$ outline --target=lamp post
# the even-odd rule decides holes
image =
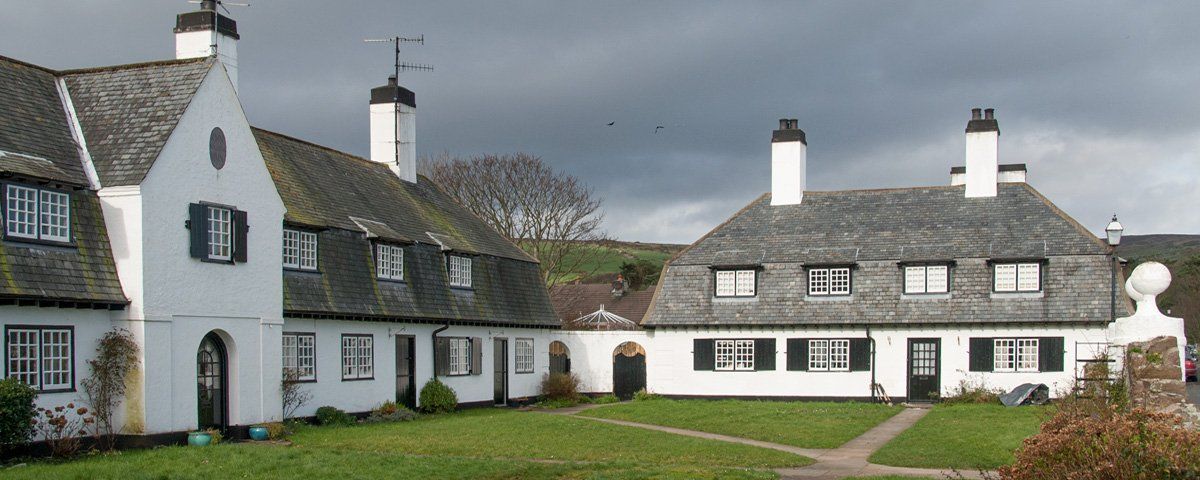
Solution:
[[[1112,248],[1111,273],[1110,308],[1110,322],[1115,320],[1116,281],[1117,259],[1116,249],[1120,242],[1124,230],[1115,213],[1110,222],[1105,229],[1108,245]]]

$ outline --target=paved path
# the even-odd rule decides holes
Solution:
[[[871,464],[866,459],[893,438],[913,425],[928,412],[928,408],[907,408],[886,421],[835,449],[810,449],[775,443],[698,431],[618,420],[587,417],[576,417],[600,422],[659,431],[674,434],[773,449],[813,458],[817,463],[806,467],[783,469],[776,469],[783,479],[840,479],[848,476],[867,475],[915,475],[941,479],[951,475],[974,479],[983,477],[979,472],[961,471],[956,474],[950,470],[906,468]],[[570,415],[603,405],[587,404],[546,412],[553,414]]]
[[[1200,406],[1200,382],[1186,382],[1186,387],[1187,397],[1189,401],[1193,404]]]

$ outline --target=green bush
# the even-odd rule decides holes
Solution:
[[[540,386],[541,396],[543,400],[565,401],[577,403],[580,396],[578,392],[579,380],[575,374],[571,373],[549,373],[543,377]]]
[[[316,411],[316,420],[319,425],[328,426],[345,426],[354,425],[356,422],[355,418],[344,411],[335,407],[329,406],[321,406]]]
[[[634,397],[633,396],[634,401],[646,401],[655,400],[661,398],[660,396],[648,392],[644,389],[635,392]]]
[[[416,417],[416,413],[397,403],[392,401],[385,401],[384,403],[372,410],[371,414],[364,421],[370,423],[393,422],[414,420]]]
[[[14,378],[0,379],[0,451],[2,451],[28,443],[33,432],[35,419],[37,412],[34,403],[36,392],[33,388]]]
[[[419,396],[420,406],[423,411],[430,413],[442,413],[454,411],[457,407],[458,401],[457,396],[453,389],[443,383],[435,378],[428,381],[422,388]]]
[[[592,403],[597,404],[609,404],[621,402],[619,398],[612,394],[609,394],[592,399]]]
[[[1002,389],[987,387],[983,380],[976,383],[965,380],[960,380],[959,385],[952,390],[949,394],[940,398],[940,403],[953,405],[954,404],[996,404],[1000,403],[999,397],[1005,393]]]

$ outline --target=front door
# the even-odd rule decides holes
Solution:
[[[197,353],[198,421],[198,428],[203,429],[213,428],[224,429],[227,425],[227,362],[224,344],[220,338],[214,333],[209,333],[202,341]]]
[[[410,409],[416,409],[415,361],[415,336],[396,336],[396,385],[396,401]]]
[[[925,339],[908,339],[908,398],[910,402],[930,402],[936,399],[940,394],[940,339]]]
[[[508,384],[508,369],[507,340],[502,338],[495,338],[494,343],[494,403],[497,405],[506,405],[508,394],[507,390]]]
[[[621,400],[631,400],[637,392],[646,388],[646,354],[644,348],[633,342],[626,342],[617,347],[613,354],[613,394]]]

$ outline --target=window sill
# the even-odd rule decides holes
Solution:
[[[440,376],[447,377],[466,377],[472,375],[469,373],[460,373],[456,374],[448,374],[442,375]]]
[[[757,296],[713,296],[711,300],[715,303],[747,303],[756,302],[758,298]]]
[[[283,267],[283,271],[288,272],[308,274],[315,274],[319,275],[322,274],[322,271],[318,269],[307,269],[291,267],[287,267]]]
[[[315,378],[311,378],[313,379],[298,379],[293,382],[299,384],[313,383],[317,383],[319,381]],[[343,381],[349,381],[353,379],[351,379],[343,379]]]
[[[807,295],[803,298],[805,302],[811,301],[818,302],[848,302],[853,300],[853,294],[848,295]]]
[[[453,290],[468,291],[472,291],[474,290],[472,286],[458,286],[450,285],[449,288]]]
[[[529,371],[517,371],[513,373],[518,375],[525,374],[532,374],[535,372],[531,370]]]
[[[921,294],[909,293],[903,293],[901,296],[901,300],[910,300],[914,301],[931,300],[947,300],[951,299],[951,293],[925,293]]]
[[[203,263],[224,264],[229,265],[233,265],[236,263],[231,259],[226,260],[220,259],[216,259],[206,257],[198,259]]]
[[[10,244],[14,246],[34,248],[32,247],[58,247],[64,249],[77,249],[77,244],[72,241],[63,242],[46,240],[34,238],[29,238],[7,235],[4,238],[4,244]]]
[[[72,388],[57,389],[43,390],[36,390],[36,394],[49,394],[68,393],[72,393],[76,392],[76,389],[72,387]]]
[[[402,278],[398,279],[382,277],[375,277],[377,281],[385,283],[403,285],[407,284],[406,280]]]
[[[996,299],[1033,299],[1044,298],[1044,291],[1038,291],[1036,292],[992,292],[989,298]]]
[[[375,380],[376,379],[372,376],[373,377],[351,378],[342,378],[342,381],[345,382],[367,381]]]

